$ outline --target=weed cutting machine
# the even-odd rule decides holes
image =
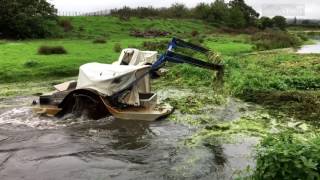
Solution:
[[[112,64],[89,63],[81,66],[79,72],[78,80],[66,82],[55,86],[55,91],[47,94],[41,95],[39,99],[39,104],[33,108],[34,112],[39,114],[51,116],[62,117],[68,114],[79,116],[86,115],[91,118],[98,119],[112,115],[117,119],[153,121],[169,115],[173,110],[172,106],[157,101],[157,94],[151,92],[150,74],[155,73],[168,62],[179,63],[187,63],[199,67],[217,71],[222,75],[224,66],[219,63],[211,63],[181,54],[174,52],[178,48],[189,49],[207,55],[211,52],[208,49],[189,43],[177,38],[173,38],[169,44],[167,49],[158,59],[158,53],[155,51],[142,51],[135,49],[124,49],[121,54],[118,60]]]

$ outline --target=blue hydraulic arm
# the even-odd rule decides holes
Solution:
[[[180,54],[174,52],[174,49],[179,48],[177,47],[191,49],[197,52],[199,52],[203,54],[208,55],[210,51],[208,49],[189,43],[177,38],[173,38],[169,44],[166,52],[160,56],[160,58],[151,66],[151,70],[148,72],[142,75],[133,82],[127,86],[127,87],[113,95],[113,99],[118,97],[126,91],[130,89],[148,74],[152,72],[156,71],[162,67],[166,62],[181,63],[185,63],[190,64],[195,66],[212,70],[218,71],[218,74],[223,74],[224,68],[225,67],[221,64],[215,64],[206,62],[195,58]]]
[[[212,70],[216,70],[220,71],[223,70],[223,65],[219,64],[214,64],[210,63],[191,57],[180,54],[174,52],[174,49],[178,48],[178,47],[191,49],[206,55],[210,52],[209,50],[204,48],[184,41],[180,39],[175,38],[174,37],[170,43],[169,43],[167,51],[162,55],[160,57],[152,66],[151,70],[153,71],[157,70],[166,62],[181,63],[185,63],[197,66],[202,68],[206,68]]]

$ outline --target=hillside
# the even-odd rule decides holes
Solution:
[[[85,17],[66,17],[61,19],[66,19],[71,21],[74,29],[69,33],[64,34],[65,37],[76,38],[90,38],[90,39],[98,37],[108,37],[112,39],[119,38],[129,38],[129,35],[132,30],[137,30],[156,29],[162,31],[167,31],[175,35],[182,35],[186,34],[190,35],[192,31],[197,31],[205,33],[212,31],[215,28],[209,25],[205,25],[202,21],[198,20],[191,20],[183,19],[185,20],[177,19],[149,19],[129,18],[131,20],[123,21],[118,18],[110,16],[89,16]]]
[[[29,40],[21,41],[12,41],[6,40],[0,41],[0,63],[2,68],[0,70],[0,82],[16,82],[28,80],[34,80],[46,78],[53,78],[71,76],[76,76],[80,65],[90,62],[110,63],[118,59],[119,53],[114,51],[115,44],[119,43],[121,48],[134,47],[140,47],[144,41],[150,41],[154,42],[161,41],[164,47],[172,36],[176,36],[186,39],[190,39],[192,31],[196,31],[204,35],[210,34],[215,28],[196,20],[184,20],[181,24],[181,20],[143,19],[139,19],[133,18],[129,21],[121,21],[117,18],[111,17],[68,17],[73,27],[71,31],[63,33],[60,39]],[[208,47],[224,54],[231,54],[239,52],[250,52],[253,46],[245,42],[245,37],[240,36],[218,35],[212,35],[205,43]],[[171,32],[171,34],[165,37],[151,38],[140,38],[129,36],[133,29],[145,30],[152,29]],[[63,46],[68,53],[64,55],[41,55],[37,54],[37,50],[41,45],[58,46]],[[98,38],[102,38],[106,40],[106,44],[96,44],[92,42]],[[28,64],[33,64],[31,68]]]

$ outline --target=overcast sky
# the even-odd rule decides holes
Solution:
[[[156,0],[157,1],[151,0],[47,0],[55,5],[57,9],[61,12],[89,12],[108,9],[119,8],[125,6],[125,5],[130,7],[147,6],[162,7],[169,6],[175,2],[182,3],[186,4],[188,7],[192,7],[201,2],[212,2],[213,0]],[[282,15],[288,17],[294,17],[320,19],[320,0],[246,0],[247,3],[252,6],[263,15],[271,16],[274,15]]]

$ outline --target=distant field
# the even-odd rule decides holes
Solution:
[[[184,20],[181,24],[181,20],[141,19],[134,18],[129,21],[121,21],[117,18],[111,17],[74,17],[69,19],[74,27],[72,31],[63,34],[63,38],[59,39],[30,40],[22,41],[0,41],[0,83],[43,79],[47,78],[68,77],[77,75],[79,66],[85,63],[92,62],[110,63],[117,60],[119,53],[114,51],[114,44],[119,42],[122,48],[126,48],[136,46],[140,46],[145,41],[165,40],[169,41],[171,37],[175,36],[186,39],[190,38],[192,31],[198,31],[202,36],[206,36],[204,44],[211,49],[225,55],[230,55],[252,51],[252,46],[246,42],[246,36],[226,35],[214,33],[214,27],[207,25],[200,21],[194,20]],[[132,29],[138,29],[142,30],[149,29],[154,29],[171,32],[173,34],[165,38],[136,38],[129,35]],[[43,45],[63,46],[67,50],[68,54],[64,55],[37,55],[37,49]],[[107,44],[94,44],[93,40],[101,37],[107,40]],[[24,65],[30,61],[34,61],[38,63],[30,68]]]
[[[128,21],[122,21],[115,17],[72,17],[64,18],[71,20],[74,27],[74,29],[72,32],[64,34],[65,37],[84,38],[88,38],[90,39],[98,37],[108,37],[112,39],[119,39],[128,38],[130,31],[136,29],[141,30],[150,29],[154,29],[171,32],[174,35],[191,34],[192,31],[198,31],[203,33],[212,32],[215,28],[209,25],[205,25],[202,21],[196,20],[189,20],[167,19],[146,19],[132,18]]]

